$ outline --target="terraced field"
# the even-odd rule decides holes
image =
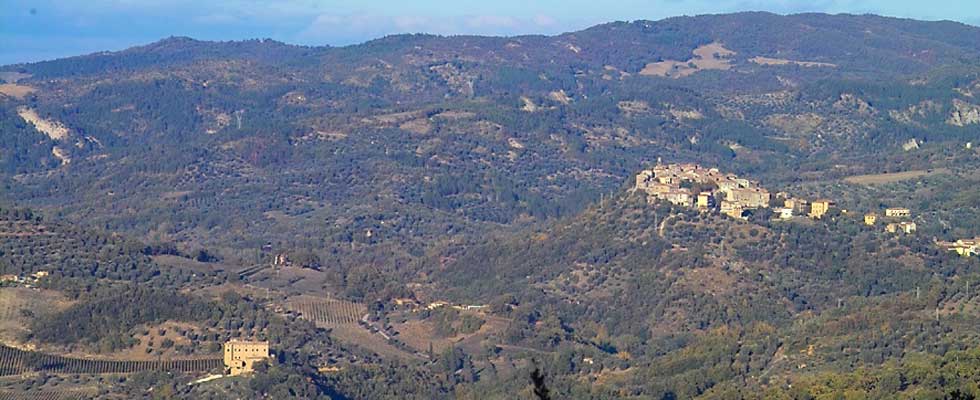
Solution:
[[[311,321],[319,327],[331,329],[331,336],[340,341],[353,344],[370,350],[384,357],[406,359],[418,359],[415,355],[390,344],[387,337],[367,329],[357,323],[367,312],[367,307],[363,304],[340,300],[306,295],[302,295],[289,300],[285,304],[286,309],[299,313],[300,317]]]
[[[57,391],[16,392],[0,391],[0,400],[81,400],[93,398],[95,391],[73,391],[66,390],[62,391]]]
[[[133,373],[145,371],[160,370],[184,372],[207,371],[222,368],[223,360],[216,358],[178,360],[137,361],[133,360],[100,360],[72,358],[22,350],[0,345],[0,376],[15,375],[36,371],[41,371],[52,373],[103,374],[116,373]]]
[[[302,317],[312,321],[319,326],[328,327],[335,327],[341,325],[356,324],[361,317],[367,313],[366,305],[340,300],[324,298],[319,298],[311,296],[300,296],[286,303],[286,308],[299,313]]]

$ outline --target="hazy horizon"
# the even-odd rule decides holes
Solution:
[[[456,35],[509,36],[532,34],[555,35],[613,21],[656,20],[673,17],[753,11],[770,12],[783,15],[810,12],[834,14],[867,14],[923,20],[950,20],[976,26],[980,24],[980,5],[962,0],[933,4],[910,1],[859,0],[828,0],[813,2],[790,0],[769,1],[753,0],[667,0],[644,2],[631,0],[599,5],[582,1],[561,2],[549,0],[530,3],[506,0],[489,3],[464,1],[450,3],[428,0],[405,4],[389,1],[376,1],[359,4],[306,0],[267,1],[224,0],[203,4],[186,0],[94,0],[83,5],[71,2],[15,0],[0,12],[0,48],[6,49],[0,56],[0,65],[41,61],[105,51],[116,51],[174,36],[223,41],[267,38],[291,44],[318,46],[341,46],[357,44],[393,34],[420,33]]]

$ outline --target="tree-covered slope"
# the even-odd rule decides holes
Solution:
[[[830,174],[830,165],[849,173],[878,170],[886,163],[911,168],[932,164],[948,148],[976,138],[974,93],[977,84],[975,28],[959,24],[910,21],[871,16],[745,13],[608,24],[553,37],[533,36],[513,38],[394,36],[346,48],[296,47],[270,41],[205,42],[179,37],[123,51],[6,67],[30,75],[15,84],[35,89],[24,98],[3,97],[3,160],[8,198],[64,211],[71,218],[86,218],[145,237],[163,236],[188,245],[200,241],[238,251],[270,237],[296,247],[348,247],[369,228],[407,253],[416,253],[439,232],[543,219],[573,213],[603,192],[614,190],[639,167],[660,157],[732,164],[732,169],[780,180],[799,180],[799,172]],[[713,43],[735,53],[677,79],[644,72],[650,63],[691,60],[697,48]],[[900,149],[911,139],[931,145],[912,159]],[[66,127],[68,134],[56,139],[42,134],[43,124]],[[320,225],[298,238],[283,233],[311,221]],[[18,114],[26,108],[42,120],[27,124]],[[341,215],[356,215],[355,232],[348,232]],[[778,65],[754,63],[761,56]],[[810,62],[825,66],[800,66],[795,62]]]
[[[858,368],[871,379],[886,379],[875,374],[914,374],[913,362],[948,363],[975,345],[978,318],[976,289],[978,261],[935,249],[931,238],[922,236],[896,237],[864,224],[859,215],[838,213],[826,219],[783,221],[758,214],[746,222],[671,207],[667,204],[648,205],[643,197],[624,195],[541,230],[450,247],[433,254],[426,271],[439,290],[467,303],[486,303],[515,318],[501,342],[503,346],[527,346],[572,357],[549,365],[562,394],[573,397],[583,389],[574,377],[596,372],[582,363],[582,357],[602,361],[603,374],[615,376],[606,384],[611,391],[628,391],[637,396],[692,398],[762,397],[779,393],[799,395],[862,389],[848,383],[820,383],[829,376],[847,376]],[[974,391],[970,378],[959,379],[945,387],[933,378],[915,377],[907,386],[875,389],[885,397],[959,390]],[[611,360],[621,359],[618,369]]]
[[[0,207],[0,270],[16,274],[52,271],[52,289],[72,289],[76,303],[34,326],[47,344],[66,323],[79,329],[61,345],[124,347],[136,326],[174,319],[215,327],[209,343],[241,333],[301,341],[291,359],[247,384],[203,387],[203,394],[159,376],[129,386],[135,392],[164,382],[180,396],[284,394],[293,383],[305,381],[297,396],[339,394],[351,397],[504,398],[531,392],[528,377],[538,367],[557,398],[724,398],[761,396],[806,398],[862,390],[893,396],[940,398],[955,389],[976,393],[967,374],[954,379],[953,372],[971,365],[969,347],[976,345],[976,260],[956,258],[936,247],[934,242],[976,236],[980,125],[980,28],[949,22],[928,22],[862,15],[740,13],[611,23],[554,36],[501,37],[397,35],[347,47],[302,47],[266,40],[211,42],[175,37],[131,49],[0,68],[11,81],[0,87],[0,200],[37,209],[46,216]],[[407,326],[428,341],[429,328],[455,334],[454,313],[401,313],[394,298],[482,305],[478,342],[461,337],[444,351],[415,348],[418,363],[386,365],[355,351],[371,362],[326,375],[311,368],[334,355],[317,350],[332,336],[292,317],[271,322],[279,280],[284,292],[341,297],[367,308],[371,339]],[[637,171],[661,160],[719,167],[797,196],[834,198],[845,212],[821,221],[773,221],[762,212],[746,222],[646,202],[626,193]],[[168,296],[238,281],[235,273],[160,265],[160,255],[220,262],[243,271],[282,255],[316,261],[316,267],[258,276],[249,283],[269,298],[200,299]],[[890,206],[912,207],[921,234],[897,238],[861,224],[858,215]],[[917,178],[889,184],[857,184],[847,176],[912,170]],[[176,300],[185,307],[133,309],[131,305]],[[129,286],[131,304],[113,302]]]

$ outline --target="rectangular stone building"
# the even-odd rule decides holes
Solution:
[[[912,214],[908,208],[887,208],[885,211],[885,216],[888,217],[902,218],[903,217],[908,217]]]
[[[243,374],[253,372],[255,363],[269,358],[269,343],[266,341],[250,341],[232,340],[224,343],[224,364],[228,374],[234,376]]]

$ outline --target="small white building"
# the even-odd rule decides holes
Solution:
[[[885,216],[890,217],[899,218],[908,217],[911,215],[911,211],[907,208],[892,207],[885,210]]]

